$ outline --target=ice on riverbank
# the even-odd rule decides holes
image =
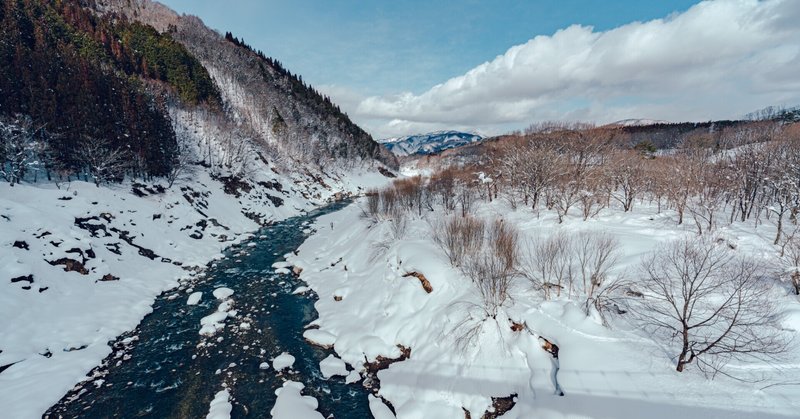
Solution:
[[[230,419],[232,410],[232,405],[230,402],[230,394],[227,390],[223,390],[217,393],[216,392],[214,399],[211,401],[208,415],[207,414],[206,419]]]

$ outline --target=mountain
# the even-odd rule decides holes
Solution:
[[[482,136],[476,134],[450,130],[452,131],[442,131],[380,140],[381,143],[397,156],[424,155],[437,154],[445,150],[462,146],[468,144],[479,142],[483,140]]]
[[[230,33],[225,36],[205,26],[199,18],[179,15],[161,4],[145,0],[86,0],[66,2],[44,0],[0,1],[0,115],[3,125],[12,129],[22,124],[33,128],[43,151],[30,160],[41,161],[48,178],[88,175],[97,180],[101,167],[89,155],[122,155],[104,180],[128,177],[162,177],[171,172],[183,153],[221,175],[245,176],[263,169],[287,172],[305,168],[312,172],[333,172],[378,161],[390,167],[397,166],[393,156],[353,122],[328,98],[283,67],[280,62],[253,49]],[[87,143],[97,152],[87,153]]]
[[[625,119],[604,125],[607,127],[621,127],[640,126],[644,126],[664,124],[670,124],[670,122],[662,120],[642,119]]]

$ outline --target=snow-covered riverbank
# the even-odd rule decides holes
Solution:
[[[199,171],[193,180],[166,190],[158,190],[153,186],[134,186],[129,183],[98,188],[93,184],[75,181],[58,189],[54,185],[0,184],[0,317],[0,404],[4,417],[37,418],[57,401],[111,352],[109,342],[119,335],[134,328],[152,309],[153,301],[160,293],[196,276],[209,261],[222,256],[223,249],[250,237],[259,226],[255,221],[281,220],[312,208],[338,191],[357,193],[359,182],[383,183],[385,178],[378,175],[356,176],[341,183],[328,179],[330,189],[313,189],[319,198],[314,201],[304,197],[312,188],[291,183],[291,179],[278,179],[285,185],[282,191],[259,186],[236,197],[224,191],[226,185]],[[274,188],[275,183],[263,183]]]
[[[546,301],[526,283],[516,282],[512,300],[495,319],[486,321],[474,343],[458,350],[456,327],[465,319],[469,304],[480,304],[470,280],[449,264],[446,255],[432,240],[432,221],[411,216],[405,229],[399,236],[389,221],[374,223],[357,204],[343,210],[320,218],[315,225],[317,231],[289,261],[303,269],[301,276],[318,294],[319,328],[306,337],[334,347],[340,358],[357,369],[381,356],[394,359],[402,354],[398,344],[411,349],[410,359],[395,363],[376,375],[380,380],[380,395],[391,403],[400,418],[463,417],[467,410],[474,419],[493,409],[493,398],[513,396],[515,406],[503,418],[546,417],[653,418],[724,418],[783,417],[795,415],[800,404],[797,387],[778,385],[761,390],[769,384],[793,382],[800,369],[796,347],[787,356],[785,365],[757,364],[732,365],[738,370],[747,369],[762,380],[754,385],[719,376],[711,382],[695,370],[677,373],[671,354],[635,327],[629,314],[614,315],[608,328],[595,318],[587,317],[576,302],[557,298]],[[501,218],[518,227],[525,237],[547,236],[555,232],[602,231],[611,233],[620,242],[622,256],[616,272],[633,275],[642,255],[668,240],[695,233],[677,225],[671,215],[643,206],[631,213],[609,211],[588,222],[569,218],[559,227],[553,214],[545,213],[538,219],[525,209],[513,211],[498,201],[478,207],[477,214],[484,219]],[[737,224],[719,229],[719,234],[737,247],[738,251],[769,260],[774,229],[768,225]],[[797,335],[800,324],[800,302],[785,289],[776,286],[773,298],[779,302],[786,332]],[[558,362],[543,350],[541,336],[559,346]],[[411,272],[422,273],[433,290],[428,293]],[[528,326],[522,329],[514,327],[514,323]],[[557,396],[559,386],[566,396]]]

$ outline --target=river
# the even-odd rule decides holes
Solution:
[[[275,274],[272,264],[283,259],[283,255],[298,248],[307,237],[303,230],[315,217],[343,208],[348,202],[340,202],[262,229],[254,239],[228,249],[225,258],[212,264],[206,272],[206,276],[193,286],[193,291],[203,292],[199,305],[188,306],[186,290],[174,290],[163,293],[155,302],[152,313],[145,317],[136,330],[120,337],[114,346],[132,342],[124,351],[117,351],[106,359],[107,366],[97,369],[108,372],[99,380],[89,380],[68,394],[44,416],[51,417],[80,418],[137,417],[170,418],[205,418],[214,395],[226,382],[233,399],[232,418],[267,417],[276,400],[275,390],[287,379],[305,384],[304,394],[315,397],[319,402],[319,410],[325,417],[346,418],[370,418],[366,389],[358,383],[345,386],[343,376],[325,380],[320,373],[319,362],[333,352],[308,344],[302,336],[305,326],[317,317],[314,294],[293,295],[292,291],[303,284],[293,274]],[[212,296],[213,289],[226,286],[234,291],[231,297],[238,317],[226,319],[226,327],[209,339],[199,335],[200,319],[216,311],[221,301]],[[280,374],[271,367],[265,371],[258,366],[285,351],[296,357],[292,372]],[[250,328],[240,327],[240,323],[249,323]]]

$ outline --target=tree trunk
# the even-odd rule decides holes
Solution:
[[[777,232],[776,237],[774,241],[774,245],[778,245],[781,238],[782,232],[782,225],[783,211],[780,212],[782,213],[777,214]]]

